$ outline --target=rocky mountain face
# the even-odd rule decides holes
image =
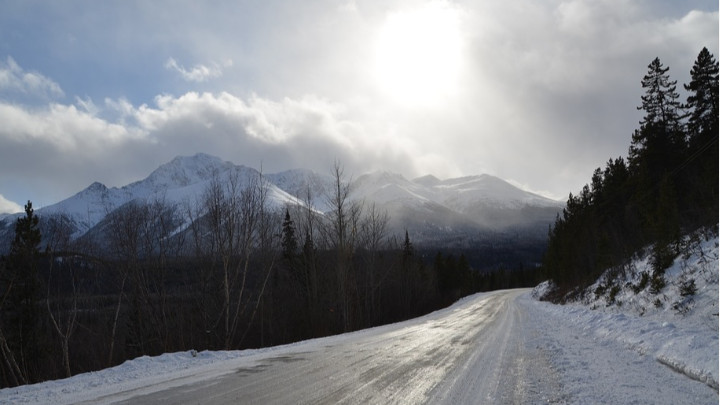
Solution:
[[[386,211],[390,217],[389,228],[391,234],[400,235],[406,230],[411,233],[413,242],[419,246],[468,248],[484,241],[525,237],[542,240],[546,235],[548,226],[563,207],[562,203],[522,190],[497,177],[482,175],[442,180],[430,175],[410,180],[396,173],[376,172],[349,179],[349,201]],[[157,201],[189,207],[196,205],[204,192],[214,180],[224,185],[232,178],[241,189],[261,177],[255,169],[233,164],[205,154],[191,156],[178,157],[161,166],[144,179],[119,188],[109,188],[97,182],[65,200],[36,210],[45,227],[49,222],[41,219],[60,218],[71,231],[71,238],[76,239],[94,234],[93,230],[111,213],[134,201],[152,202]],[[263,176],[267,189],[268,205],[277,209],[293,204],[308,205],[322,214],[331,209],[330,198],[336,186],[333,176],[304,169],[297,169]],[[0,252],[7,252],[14,233],[15,219],[23,214],[0,216]],[[179,227],[188,225],[184,221]]]

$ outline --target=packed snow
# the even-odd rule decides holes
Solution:
[[[635,260],[623,269],[617,277],[611,277],[612,270],[608,271],[586,290],[580,300],[561,306],[545,304],[546,310],[568,321],[576,330],[585,332],[605,341],[613,341],[641,354],[653,358],[660,363],[718,390],[718,237],[701,233],[683,239],[687,254],[676,259],[672,266],[665,271],[666,286],[656,294],[651,293],[649,285],[636,292],[641,283],[642,273],[652,274],[653,270],[647,254]],[[534,290],[533,295],[540,298],[551,286],[546,281]],[[695,287],[695,292],[690,295],[687,287],[692,283]],[[613,286],[617,286],[612,295]]]

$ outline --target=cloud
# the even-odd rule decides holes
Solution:
[[[411,108],[389,101],[373,74],[374,40],[388,15],[423,6],[419,0],[343,2],[326,2],[259,2],[251,7],[230,1],[214,8],[198,4],[172,8],[159,1],[118,6],[108,13],[108,5],[83,7],[93,24],[79,24],[72,11],[53,25],[49,23],[60,7],[43,14],[47,4],[24,16],[14,12],[0,17],[0,37],[10,35],[11,19],[19,31],[33,30],[34,36],[4,45],[19,60],[35,60],[43,75],[20,68],[14,60],[0,61],[0,187],[11,200],[24,201],[33,189],[54,193],[44,203],[64,198],[95,180],[114,186],[140,179],[173,156],[204,152],[270,171],[304,167],[326,172],[336,158],[345,164],[348,174],[384,169],[410,176],[432,173],[440,177],[489,173],[563,197],[580,189],[598,165],[625,153],[642,113],[636,110],[642,92],[640,81],[650,60],[659,55],[681,91],[697,53],[704,46],[718,55],[717,7],[704,1],[588,0],[483,2],[460,0],[451,2],[457,8],[462,57],[458,91],[434,109]],[[12,178],[28,178],[32,172],[34,185],[20,192]],[[35,92],[43,103],[28,107],[20,96]],[[132,20],[105,18],[110,15],[137,16],[130,25],[116,22]],[[56,102],[63,92],[73,95],[70,104]],[[58,25],[73,36],[54,35]],[[62,79],[63,89],[48,77]]]
[[[635,109],[642,93],[640,81],[652,59],[658,55],[679,85],[689,82],[688,73],[700,49],[705,45],[716,55],[718,46],[717,11],[689,10],[687,4],[668,3],[661,6],[677,8],[658,12],[655,2],[595,0],[571,0],[562,2],[478,2],[471,8],[470,25],[462,29],[468,41],[470,73],[464,82],[469,90],[458,116],[467,118],[465,123],[448,121],[447,142],[454,144],[446,154],[455,153],[462,172],[471,173],[483,167],[503,178],[512,178],[523,184],[532,184],[535,189],[554,190],[553,195],[561,197],[571,191],[576,192],[589,180],[594,168],[603,165],[608,159],[627,154],[631,133],[638,125],[642,112]]]
[[[7,199],[0,193],[0,214],[11,214],[21,212],[25,209],[20,205],[14,202]]]
[[[400,139],[375,133],[350,117],[345,105],[310,95],[295,99],[272,100],[254,95],[243,98],[224,92],[216,94],[189,92],[177,97],[162,95],[156,97],[154,105],[133,106],[127,99],[107,100],[102,108],[88,99],[77,99],[79,107],[54,103],[39,109],[0,103],[0,120],[9,124],[0,128],[0,185],[16,178],[34,178],[34,184],[27,186],[55,196],[49,201],[45,195],[41,202],[47,204],[65,198],[94,181],[100,181],[111,186],[120,186],[144,177],[161,164],[176,156],[205,152],[242,164],[263,168],[270,172],[302,167],[327,173],[336,159],[342,162],[350,173],[361,173],[373,169],[384,169],[405,172],[412,170],[414,146]],[[36,201],[38,197],[22,194],[22,198],[30,198]],[[114,121],[102,117],[115,116]]]
[[[52,80],[36,72],[28,72],[18,65],[12,57],[8,56],[5,62],[0,62],[0,94],[3,92],[12,92],[21,93],[26,96],[39,97],[45,99],[53,99],[63,97],[64,93],[58,84]]]
[[[347,107],[309,94],[296,100],[288,97],[277,101],[253,95],[244,99],[223,91],[218,94],[189,92],[179,97],[164,95],[156,98],[154,107],[143,105],[134,110],[133,118],[142,130],[148,132],[152,141],[178,154],[187,154],[202,151],[218,154],[228,159],[245,164],[258,164],[262,161],[268,170],[283,170],[293,167],[306,167],[324,171],[328,169],[335,158],[339,159],[359,170],[364,165],[376,166],[381,164],[398,168],[397,154],[404,154],[401,145],[391,138],[373,134],[365,127],[348,116]],[[408,154],[401,159],[410,163],[411,159]]]
[[[220,65],[213,63],[209,66],[198,64],[188,70],[177,62],[174,58],[169,58],[165,64],[165,68],[169,70],[173,70],[180,74],[184,80],[192,82],[204,82],[210,79],[221,77],[223,73]],[[232,66],[232,60],[227,60],[223,65],[223,67],[228,67]]]
[[[92,153],[106,148],[110,148],[130,138],[142,137],[142,132],[135,128],[129,128],[122,125],[108,122],[92,115],[85,111],[78,110],[74,105],[68,105],[53,103],[42,109],[32,109],[12,104],[0,103],[0,122],[5,122],[0,128],[0,143],[6,147],[13,143],[18,144],[45,144],[50,145],[60,153]]]

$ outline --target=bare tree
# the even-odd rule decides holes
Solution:
[[[300,220],[298,226],[301,231],[302,241],[300,260],[301,283],[306,303],[306,310],[309,329],[314,332],[316,332],[319,314],[318,312],[319,304],[319,286],[317,260],[316,235],[320,220],[319,214],[313,205],[313,199],[312,190],[308,184],[303,199],[303,205],[299,204],[295,206],[297,213],[296,217]]]
[[[26,384],[28,380],[25,374],[20,367],[13,351],[9,346],[2,326],[0,323],[0,352],[7,368],[8,381],[9,385],[17,386]],[[0,296],[0,313],[4,309],[5,304],[15,285],[15,278],[7,270],[4,258],[0,256],[0,280],[2,283],[2,293]]]
[[[233,170],[226,174],[222,181],[218,175],[213,178],[206,189],[202,198],[206,221],[208,242],[204,244],[210,249],[210,255],[217,258],[217,262],[220,268],[220,284],[222,292],[222,309],[213,326],[222,323],[222,346],[226,349],[231,349],[236,342],[242,318],[246,314],[250,304],[254,303],[249,317],[251,322],[255,315],[268,278],[274,264],[274,259],[269,261],[262,274],[257,297],[252,296],[248,286],[252,254],[256,249],[263,250],[270,246],[270,238],[267,233],[266,212],[267,187],[261,175],[245,177],[247,184],[242,184],[239,171]],[[240,342],[247,333],[247,330],[240,335]]]
[[[365,297],[365,309],[372,324],[377,310],[377,303],[376,296],[389,272],[386,271],[378,275],[378,256],[381,250],[386,248],[387,227],[389,220],[389,216],[386,211],[377,208],[375,203],[371,203],[366,211],[361,224],[361,244],[365,249]]]
[[[67,217],[62,214],[50,220],[50,240],[47,247],[47,251],[49,255],[49,269],[47,285],[46,307],[52,324],[61,341],[62,356],[66,377],[72,376],[69,349],[70,339],[77,326],[78,304],[78,294],[77,283],[72,254],[68,255],[69,251],[71,229]],[[51,291],[53,271],[57,263],[66,272],[65,277],[69,279],[72,290],[69,307],[66,299],[60,297],[53,299],[54,307],[51,307]]]
[[[108,236],[111,254],[119,271],[119,288],[110,337],[108,357],[108,366],[111,365],[115,350],[118,326],[123,299],[126,295],[127,282],[129,278],[136,278],[139,265],[141,250],[141,229],[146,218],[142,207],[136,202],[131,202],[120,208],[114,210],[108,214]],[[144,341],[142,337],[138,343],[141,353],[144,353]]]
[[[152,201],[144,204],[143,215],[145,219],[141,231],[141,249],[145,265],[140,267],[137,276],[137,286],[141,291],[145,307],[151,320],[150,324],[161,343],[163,353],[172,349],[169,341],[173,334],[170,328],[168,301],[167,283],[168,259],[178,256],[183,246],[183,241],[181,237],[173,238],[173,233],[180,221],[177,207],[166,202],[164,198],[157,198]]]
[[[351,282],[352,258],[357,235],[359,220],[362,209],[362,205],[349,202],[350,183],[345,180],[344,171],[340,163],[335,161],[332,173],[334,182],[331,194],[327,196],[329,205],[331,209],[328,215],[328,223],[326,234],[330,245],[336,253],[335,273],[336,275],[338,304],[340,308],[342,327],[344,331],[350,331],[352,326],[351,313]]]
[[[252,185],[256,188],[253,192],[257,195],[258,222],[257,235],[257,250],[259,255],[260,275],[262,278],[262,282],[257,292],[257,296],[254,300],[255,304],[239,343],[242,343],[247,335],[256,316],[260,305],[264,300],[267,285],[276,265],[280,251],[279,247],[281,223],[279,214],[271,212],[268,208],[268,198],[269,186],[266,180],[263,176],[261,170],[258,175],[257,182]],[[237,328],[237,322],[234,322],[233,334]],[[261,343],[262,345],[263,328],[261,324]]]

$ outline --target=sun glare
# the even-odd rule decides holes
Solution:
[[[461,61],[461,38],[457,11],[439,4],[434,4],[419,9],[396,12],[388,15],[377,37],[375,68],[376,79],[383,92],[396,102],[410,106],[427,106],[441,102],[456,91]]]

